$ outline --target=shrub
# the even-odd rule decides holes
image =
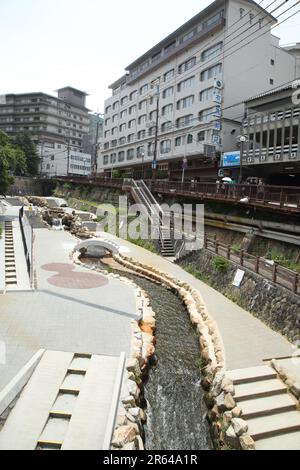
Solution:
[[[213,266],[216,271],[220,273],[223,273],[227,271],[229,267],[229,262],[223,258],[221,257],[215,257],[213,261]]]

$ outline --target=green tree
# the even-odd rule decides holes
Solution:
[[[37,175],[38,171],[40,159],[37,152],[36,147],[31,138],[31,135],[27,132],[20,132],[14,137],[13,142],[15,147],[23,152],[25,156],[26,161],[27,173],[30,175]]]
[[[10,185],[13,184],[14,179],[13,176],[17,171],[21,174],[26,172],[26,160],[24,152],[18,148],[15,148],[12,144],[7,134],[1,131],[0,132],[0,194],[5,195]]]

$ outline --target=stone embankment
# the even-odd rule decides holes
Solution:
[[[248,429],[247,423],[241,418],[242,412],[238,407],[234,399],[234,386],[232,381],[225,376],[225,356],[223,344],[216,324],[210,316],[198,291],[190,286],[159,270],[149,266],[145,266],[134,259],[120,254],[114,256],[115,260],[126,268],[131,270],[142,276],[164,285],[168,288],[177,293],[185,305],[191,321],[199,336],[199,344],[203,362],[201,371],[203,376],[202,383],[203,387],[207,393],[206,402],[209,409],[208,414],[208,419],[211,425],[212,434],[216,448],[223,449],[236,449],[251,450],[255,448],[255,443],[247,433]]]
[[[234,302],[258,318],[275,331],[279,332],[292,342],[297,342],[300,338],[300,297],[284,288],[277,285],[246,269],[244,278],[240,288],[233,286],[234,277],[238,268],[235,264],[227,263],[226,268],[219,272],[214,265],[215,255],[204,249],[198,252],[190,254],[178,262],[180,266],[198,274],[200,279],[207,283]]]

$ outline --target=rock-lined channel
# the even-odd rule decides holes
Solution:
[[[145,445],[147,450],[208,450],[212,448],[208,424],[205,417],[207,410],[204,400],[204,392],[202,388],[199,368],[200,358],[199,340],[190,322],[187,311],[177,296],[166,288],[127,272],[122,272],[122,276],[129,278],[146,291],[151,301],[151,306],[156,313],[157,328],[156,333],[156,365],[151,368],[144,389],[144,396],[147,406],[147,423],[145,427]],[[83,262],[87,263],[88,259],[84,257]],[[96,264],[94,259],[92,264]]]

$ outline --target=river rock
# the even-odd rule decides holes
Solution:
[[[255,443],[251,436],[244,434],[246,435],[242,435],[239,440],[242,450],[250,451],[251,450],[255,450]]]
[[[231,380],[228,378],[226,376],[222,382],[222,388],[225,393],[231,393],[229,394],[234,395],[235,390],[234,387],[232,380]]]
[[[212,387],[212,391],[211,392],[213,397],[217,397],[222,391],[222,383],[224,379],[224,373],[222,372],[217,372],[215,376]]]
[[[137,384],[136,383],[136,382],[131,381],[127,381],[127,388],[129,392],[129,394],[133,396],[136,399],[138,399],[139,395],[139,389]]]
[[[216,421],[220,418],[220,415],[219,410],[217,405],[216,405],[212,408],[211,413],[211,415],[213,420]]]
[[[240,418],[242,415],[242,411],[239,407],[235,407],[232,411],[232,416],[235,418]]]
[[[248,425],[247,424],[243,419],[239,418],[233,418],[232,421],[232,425],[235,432],[238,437],[242,436],[243,434],[247,433],[248,429]]]
[[[239,447],[239,440],[235,433],[234,429],[231,425],[226,431],[225,437],[226,435],[226,441],[229,446],[233,449],[238,449]]]
[[[128,372],[133,372],[136,376],[140,376],[141,374],[141,372],[139,362],[137,359],[133,358],[127,361],[127,363],[126,367]]]
[[[228,428],[230,425],[233,417],[232,412],[228,411],[226,411],[223,415],[223,421],[226,428]]]
[[[227,410],[231,410],[235,408],[236,407],[236,403],[235,403],[234,399],[231,394],[226,394],[225,396],[224,403],[225,407]]]
[[[137,442],[133,441],[127,444],[125,444],[121,450],[124,451],[136,451],[137,449],[136,443]]]
[[[125,407],[125,408],[134,407],[136,406],[136,404],[135,400],[133,396],[129,396],[125,398],[122,401],[122,402]]]
[[[112,445],[116,447],[121,448],[128,443],[134,441],[137,434],[136,427],[133,425],[125,425],[127,426],[122,426],[120,427],[114,432],[112,440]]]

